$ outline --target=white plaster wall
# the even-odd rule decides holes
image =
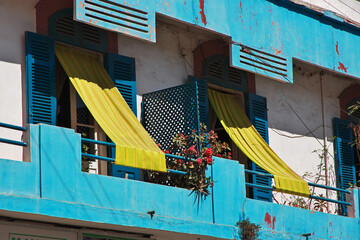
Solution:
[[[317,166],[321,161],[318,155],[323,147],[324,142],[323,138],[321,96],[320,83],[320,68],[300,62],[296,62],[294,69],[294,84],[289,84],[283,83],[268,79],[261,76],[256,76],[256,90],[258,94],[267,98],[270,145],[274,150],[297,174],[301,176],[307,172],[318,173]],[[358,80],[348,78],[328,71],[324,71],[323,80],[323,89],[325,105],[325,120],[327,144],[329,152],[328,156],[329,170],[330,175],[329,180],[331,185],[335,186],[334,167],[334,161],[332,119],[335,117],[340,117],[340,113],[338,96],[347,87],[358,82]],[[311,131],[313,136],[296,115],[290,106],[294,109],[301,119]],[[282,94],[286,100],[283,99],[280,94]],[[318,149],[318,153],[313,152]]]
[[[0,3],[0,23],[1,21],[0,41],[0,122],[23,126],[24,118],[24,107],[25,99],[23,99],[23,95],[25,83],[24,69],[25,65],[25,45],[24,41],[25,31],[35,31],[35,13],[34,6],[38,0],[29,0],[25,1],[19,0],[2,0]],[[22,160],[22,147],[5,144],[0,144],[0,158],[16,160]],[[15,140],[21,140],[23,134],[17,131],[0,128],[0,138],[9,138]]]
[[[194,75],[193,70],[193,58],[192,51],[202,42],[203,42],[212,38],[208,35],[203,35],[198,32],[196,34],[161,22],[157,22],[157,43],[151,43],[139,40],[122,35],[118,35],[118,42],[119,54],[136,58],[136,70],[137,94],[139,95],[179,85],[187,82],[187,75]]]
[[[355,0],[290,0],[290,1],[307,6],[313,9],[319,9],[319,8],[328,10],[333,12],[340,16],[345,17],[345,18],[357,23],[358,24],[360,24],[360,2]]]

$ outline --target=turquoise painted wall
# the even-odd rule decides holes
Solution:
[[[304,239],[301,235],[305,233],[313,234],[311,239],[358,239],[360,235],[359,212],[359,193],[355,189],[356,217],[352,218],[316,212],[249,199],[245,198],[245,188],[244,167],[234,161],[216,158],[213,167],[207,171],[216,182],[211,195],[204,200],[198,202],[195,195],[188,190],[136,181],[92,174],[81,172],[80,135],[71,130],[42,124],[43,125],[30,125],[30,140],[31,162],[20,162],[5,160],[0,160],[1,166],[6,166],[0,169],[0,210],[14,211],[62,218],[170,231],[189,234],[204,235],[227,239],[234,239],[236,232],[235,223],[248,217],[252,222],[261,224],[261,239]],[[153,219],[148,215],[147,211],[156,211]]]
[[[358,65],[360,53],[360,49],[356,47],[360,39],[360,30],[352,25],[333,19],[322,14],[284,0],[228,0],[220,1],[194,0],[188,1],[169,0],[165,1],[157,1],[156,12],[195,25],[230,36],[232,41],[232,65],[271,77],[279,78],[270,73],[266,73],[260,69],[244,65],[240,61],[240,48],[239,43],[286,59],[288,63],[287,68],[288,74],[282,81],[292,82],[292,62],[294,58],[321,66],[345,74],[360,77],[360,69]]]
[[[136,10],[141,10],[148,20],[141,27],[146,33],[135,30],[125,24],[132,26],[133,22],[121,23],[121,27],[104,22],[85,17],[85,9],[93,4],[87,3],[82,0],[76,0],[75,8],[77,20],[153,42],[156,42],[156,28],[155,19],[156,13],[202,28],[224,35],[229,36],[232,55],[232,65],[247,70],[286,82],[293,83],[293,59],[297,59],[314,64],[341,73],[353,76],[360,77],[360,69],[358,65],[360,53],[360,48],[357,47],[360,40],[360,29],[345,22],[341,19],[330,14],[323,14],[285,0],[224,0],[220,1],[198,0],[130,0],[118,1],[118,5],[111,6],[114,10],[104,9],[105,12],[116,15],[122,4]],[[244,53],[240,54],[241,44],[256,50],[245,49],[251,53],[260,54],[254,50],[261,51],[260,55],[287,64],[285,66]],[[244,63],[244,55],[258,62],[252,66]],[[264,62],[273,65],[268,67]],[[277,74],[283,71],[284,76]],[[276,67],[285,69],[281,71]],[[263,71],[264,67],[269,69]]]

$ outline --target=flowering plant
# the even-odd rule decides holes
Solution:
[[[231,150],[226,142],[221,143],[218,139],[218,135],[212,130],[208,132],[205,125],[201,123],[200,128],[200,134],[198,135],[194,129],[189,135],[185,135],[182,133],[178,133],[173,139],[173,143],[170,149],[165,150],[165,153],[171,153],[171,154],[183,157],[182,159],[177,158],[167,157],[167,169],[182,171],[188,173],[185,175],[166,173],[162,173],[151,171],[147,172],[148,181],[160,184],[185,188],[207,195],[209,194],[209,186],[213,187],[213,182],[210,177],[207,177],[205,171],[208,165],[212,165],[214,160],[213,156],[231,159]]]

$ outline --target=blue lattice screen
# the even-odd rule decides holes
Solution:
[[[172,146],[172,140],[175,135],[181,132],[186,135],[191,133],[194,128],[197,132],[199,129],[199,118],[198,95],[198,91],[197,82],[195,81],[183,85],[166,89],[143,95],[143,125],[153,139],[161,145],[161,149],[165,150]]]

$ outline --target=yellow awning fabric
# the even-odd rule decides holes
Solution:
[[[165,154],[161,151],[137,119],[118,90],[106,71],[100,63],[96,55],[79,50],[60,45],[55,45],[55,52],[58,59],[72,83],[81,98],[97,122],[108,136],[116,145],[116,151],[115,164],[132,167],[158,171],[166,172]]]
[[[308,184],[282,161],[263,139],[242,110],[234,95],[226,94],[213,90],[209,89],[209,99],[221,123],[232,140],[248,158],[265,170],[274,175],[275,185],[275,190],[277,191],[294,194],[302,196],[309,196],[310,194]]]

